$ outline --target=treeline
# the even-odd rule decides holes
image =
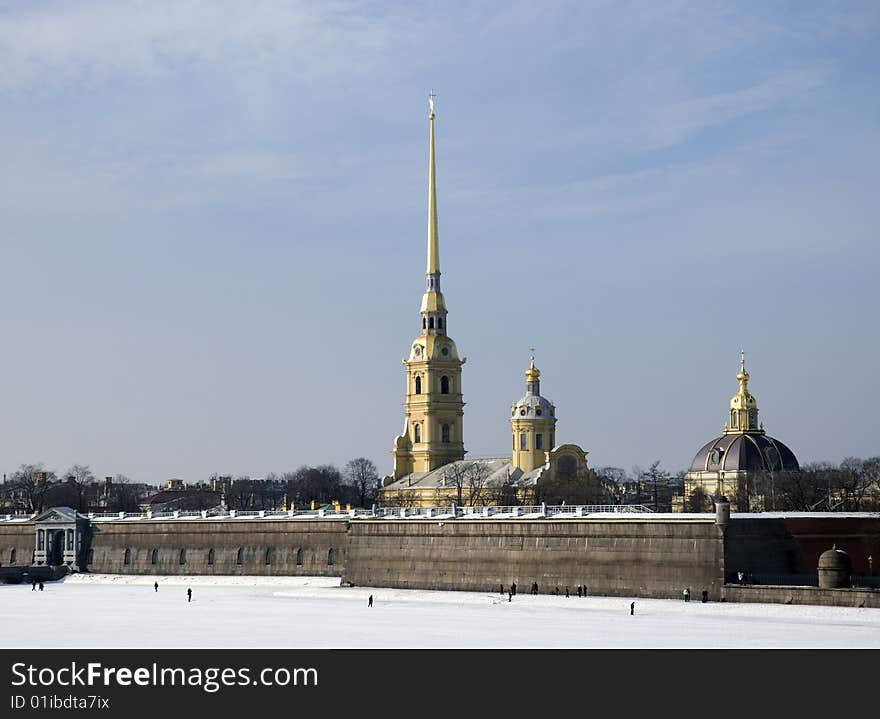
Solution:
[[[370,508],[378,499],[380,479],[374,463],[365,457],[350,460],[341,471],[332,465],[303,466],[294,471],[279,475],[272,473],[261,479],[254,479],[244,476],[220,482],[227,507],[238,510],[265,510],[287,508],[307,509],[313,504],[324,505],[334,502],[355,507]]]
[[[793,511],[880,512],[880,456],[866,459],[847,457],[839,465],[823,462],[806,464],[797,472],[756,472],[737,484],[735,495],[728,498],[736,500],[739,511]],[[706,511],[711,504],[711,499],[705,491],[696,491],[686,503],[686,511]]]
[[[603,504],[642,505],[656,512],[672,512],[673,498],[684,493],[684,471],[673,473],[663,468],[659,459],[646,468],[635,466],[630,472],[618,467],[602,467],[595,470],[601,486]]]
[[[68,506],[80,512],[137,512],[154,505],[159,509],[194,510],[207,510],[222,506],[229,509],[254,510],[300,509],[337,502],[341,504],[369,508],[377,501],[380,481],[374,462],[365,458],[350,460],[341,471],[332,465],[306,466],[279,475],[273,473],[264,478],[212,476],[208,481],[163,490],[154,485],[135,483],[122,474],[98,481],[87,465],[75,465],[60,476],[54,471],[47,470],[40,464],[24,464],[0,485],[0,513],[38,513],[49,507]]]
[[[139,499],[147,485],[137,485],[124,475],[119,474],[99,482],[87,465],[74,465],[61,477],[54,471],[44,469],[42,464],[22,464],[0,487],[0,513],[38,513],[50,506],[68,506],[82,512],[95,510],[112,512],[129,511],[138,512]]]

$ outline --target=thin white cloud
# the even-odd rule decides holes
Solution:
[[[283,55],[288,69],[307,75],[319,75],[347,66],[355,72],[390,43],[400,29],[398,16],[375,17],[360,11],[356,4],[337,2],[310,3],[257,0],[242,2],[225,0],[178,2],[171,0],[90,0],[74,3],[25,4],[13,11],[0,12],[0,87],[17,88],[74,81],[92,83],[108,80],[119,74],[149,76],[188,64],[227,62],[249,65],[273,61]],[[351,64],[352,57],[360,57],[360,64]]]
[[[767,110],[781,103],[814,90],[820,86],[828,73],[820,70],[800,70],[781,73],[755,85],[739,90],[693,97],[668,104],[644,114],[650,124],[645,139],[650,148],[659,148],[680,144],[696,133],[704,129],[722,125],[745,116]]]

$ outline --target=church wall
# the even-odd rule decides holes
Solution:
[[[35,546],[35,530],[32,522],[15,524],[10,522],[0,522],[0,566],[4,567],[13,566],[27,566],[31,564]],[[15,564],[11,566],[10,557],[13,548],[15,549],[16,559]]]
[[[402,521],[352,521],[344,580],[355,584],[404,588],[495,591],[516,581],[518,593],[527,593],[536,580],[541,593],[551,593],[555,586],[575,592],[577,584],[586,584],[591,594],[616,596],[679,597],[686,586],[697,596],[705,589],[713,599],[720,599],[723,580],[723,540],[719,528],[709,519],[693,521],[558,520]]]
[[[143,520],[93,523],[91,542],[92,560],[87,571],[103,573],[134,574],[176,574],[340,576],[345,563],[347,522],[343,520],[252,520],[184,520],[160,521]],[[214,565],[208,565],[209,549],[214,549]],[[297,565],[297,549],[302,549],[302,566]],[[186,549],[185,564],[180,563],[180,549]],[[158,550],[156,563],[151,562],[153,548]],[[130,564],[125,563],[125,549],[130,550]],[[333,549],[333,564],[328,566],[328,554]],[[271,550],[270,564],[266,564],[266,550]],[[241,565],[237,562],[239,547],[242,551]]]

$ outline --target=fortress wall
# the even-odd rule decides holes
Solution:
[[[346,553],[347,522],[343,520],[298,519],[294,520],[225,519],[219,520],[178,520],[149,520],[94,522],[92,526],[91,555],[88,572],[131,574],[267,575],[340,576],[344,568]],[[207,564],[210,549],[214,549],[214,565]],[[297,565],[297,549],[302,549],[302,565]],[[125,564],[125,549],[130,549],[130,564]],[[185,564],[181,564],[180,549],[186,549]],[[333,549],[333,565],[328,565],[328,554]],[[152,563],[152,551],[158,549],[156,563]],[[270,564],[266,563],[266,550],[271,550]],[[242,551],[241,565],[237,561],[240,547]]]
[[[14,566],[27,566],[31,564],[35,547],[35,531],[33,522],[12,523],[14,522],[0,522],[0,566],[5,567],[11,566],[10,560],[12,549],[16,550],[16,560]]]
[[[566,585],[574,593],[578,584],[586,584],[591,594],[679,598],[685,586],[697,597],[705,589],[713,599],[720,599],[723,580],[723,543],[721,530],[708,518],[704,520],[671,521],[643,520],[490,520],[468,521],[407,520],[397,521],[353,520],[350,524],[347,560],[343,580],[359,585],[407,588],[495,591],[516,581],[518,593],[527,593],[535,580],[541,593],[550,593],[557,584],[563,593]]]
[[[835,545],[850,555],[854,575],[867,575],[871,573],[868,557],[873,556],[875,571],[880,564],[880,517],[855,517],[842,515],[825,517],[733,518],[725,532],[725,559],[728,581],[733,581],[738,570],[750,574],[817,574],[819,554]]]
[[[839,589],[821,589],[817,587],[773,586],[726,586],[722,592],[726,601],[737,602],[745,602],[839,606],[873,608],[880,608],[880,590],[843,588]]]
[[[852,563],[853,574],[859,575],[880,574],[880,517],[831,517],[811,518],[802,517],[785,519],[785,526],[798,545],[806,564],[814,574],[817,570],[819,556],[834,545],[848,553]],[[873,568],[867,562],[870,555],[873,559]]]

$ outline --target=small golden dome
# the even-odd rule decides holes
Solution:
[[[534,356],[532,354],[530,366],[525,373],[526,379],[529,382],[537,381],[540,376],[540,371],[536,368],[534,360]]]

